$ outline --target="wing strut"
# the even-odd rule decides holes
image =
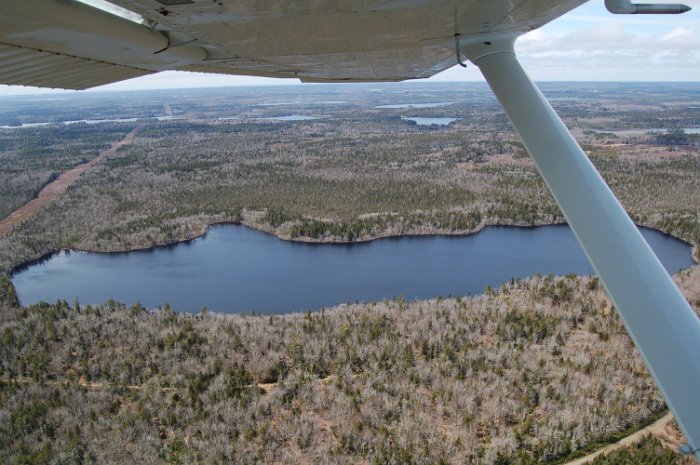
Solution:
[[[617,309],[688,442],[683,450],[700,458],[700,325],[700,321],[608,186],[545,98],[529,78],[519,63],[513,50],[514,36],[485,38],[462,41],[462,49],[480,69],[513,124]]]

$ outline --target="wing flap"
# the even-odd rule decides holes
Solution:
[[[147,25],[134,22],[74,0],[36,0],[23,2],[0,0],[0,67],[0,83],[76,89],[82,89],[169,69],[174,69],[207,59],[207,52],[199,46],[189,46],[185,44],[174,44],[177,34],[163,32]]]
[[[65,55],[10,45],[0,44],[0,61],[3,65],[0,69],[0,82],[5,84],[74,89],[83,89],[153,73],[151,71]]]

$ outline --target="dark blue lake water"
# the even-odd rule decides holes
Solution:
[[[22,303],[26,305],[42,300],[53,302],[61,298],[71,302],[77,297],[81,303],[101,303],[111,298],[129,304],[139,300],[149,309],[169,302],[177,311],[198,312],[202,305],[213,311],[231,313],[254,311],[258,313],[284,313],[335,305],[346,302],[379,300],[401,295],[408,299],[481,293],[488,284],[495,287],[511,278],[532,276],[538,272],[558,274],[592,274],[592,269],[567,225],[532,228],[491,227],[471,236],[430,236],[389,238],[361,244],[306,244],[289,242],[237,225],[212,226],[206,235],[190,242],[146,251],[112,254],[61,252],[14,275],[13,279]],[[643,234],[668,270],[673,273],[692,264],[691,248],[688,244],[653,230],[642,229]]]

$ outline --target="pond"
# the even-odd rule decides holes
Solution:
[[[261,117],[253,118],[257,120],[274,121],[303,121],[319,119],[318,117],[303,115],[284,115],[282,116]]]
[[[373,107],[376,109],[398,109],[415,108],[419,109],[426,108],[434,108],[442,106],[450,105],[454,102],[437,102],[433,103],[412,103],[392,104],[380,105]]]
[[[16,129],[33,128],[52,125],[60,125],[69,126],[84,123],[90,125],[95,125],[105,123],[131,123],[139,121],[147,121],[150,119],[154,119],[158,121],[167,121],[180,119],[179,117],[171,116],[165,115],[167,116],[158,116],[150,118],[138,118],[134,117],[130,118],[93,119],[68,120],[54,123],[52,122],[25,123],[17,126],[5,125],[1,125],[0,129]]]
[[[627,136],[642,135],[654,133],[660,133],[665,134],[670,129],[666,128],[646,128],[644,129],[631,129],[625,130],[607,131],[616,135],[621,136]],[[691,128],[682,128],[686,134],[700,134],[700,128],[696,127]]]
[[[443,117],[403,117],[400,119],[414,122],[420,126],[430,126],[434,125],[439,126],[446,126],[453,122],[457,120],[457,118]]]
[[[497,286],[513,277],[528,277],[540,272],[558,274],[574,273],[584,275],[592,273],[590,266],[567,225],[530,228],[489,227],[476,234],[465,236],[421,236],[389,238],[364,243],[344,244],[313,244],[289,242],[239,225],[219,225],[210,227],[206,235],[189,242],[142,251],[108,254],[64,251],[15,273],[13,279],[22,304],[65,299],[71,304],[76,297],[82,303],[100,303],[113,299],[130,304],[140,300],[149,309],[169,302],[177,310],[197,313],[203,305],[212,311],[231,313],[254,311],[258,313],[286,313],[337,305],[346,302],[379,300],[402,295],[408,299],[481,293],[487,286]],[[643,234],[668,270],[674,272],[693,264],[690,245],[654,230],[642,229]]]

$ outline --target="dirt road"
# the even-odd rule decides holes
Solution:
[[[648,426],[626,437],[615,443],[602,448],[586,456],[567,463],[564,465],[582,465],[592,461],[598,456],[602,454],[608,453],[616,449],[634,444],[641,441],[646,436],[650,434],[657,436],[664,434],[667,426],[673,419],[672,413],[667,413],[665,416]]]
[[[133,138],[136,134],[144,126],[138,126],[131,131],[121,140],[115,143],[108,149],[103,151],[95,158],[89,161],[64,172],[55,180],[44,187],[37,196],[2,220],[0,220],[0,237],[4,236],[10,232],[13,228],[32,216],[42,208],[55,200],[62,195],[69,186],[75,182],[82,173],[96,164],[108,156],[115,154],[119,148],[132,142]]]

